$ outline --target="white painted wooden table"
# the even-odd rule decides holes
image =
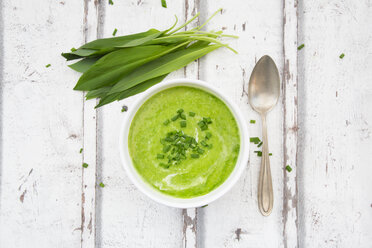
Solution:
[[[177,247],[347,247],[372,247],[372,4],[372,0],[315,0],[311,1],[281,0],[254,1],[250,0],[168,0],[168,9],[162,8],[159,0],[116,0],[112,6],[105,0],[0,0],[0,45],[1,118],[0,223],[0,248],[101,247],[152,247],[156,248]],[[202,22],[219,7],[223,8],[222,13],[213,19],[207,28],[239,35],[240,39],[229,42],[240,53],[236,56],[226,49],[220,49],[186,68],[171,74],[168,78],[186,77],[203,79],[220,88],[237,103],[248,119],[257,119],[257,124],[248,124],[251,136],[259,136],[261,131],[259,117],[248,105],[247,86],[250,74],[256,61],[264,54],[270,54],[278,65],[282,80],[282,93],[279,105],[269,114],[269,133],[275,200],[273,212],[270,217],[262,217],[257,208],[257,187],[259,160],[251,149],[249,164],[240,180],[232,190],[220,199],[204,208],[181,210],[162,206],[150,200],[138,191],[129,180],[121,166],[117,149],[118,130],[124,114],[120,111],[123,104],[130,106],[135,97],[94,110],[95,101],[85,102],[82,93],[71,91],[79,75],[68,68],[60,53],[99,37],[110,37],[116,27],[119,35],[145,30],[151,27],[164,28],[174,21],[174,13],[184,21],[200,10]],[[289,163],[294,170],[288,174],[283,168]],[[89,164],[88,170],[81,167],[83,160]],[[105,182],[106,188],[96,187],[99,182]],[[305,47],[298,51],[297,46],[303,43]],[[345,58],[339,59],[340,53],[345,53]],[[82,146],[85,152],[78,153]]]

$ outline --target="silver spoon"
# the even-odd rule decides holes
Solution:
[[[264,216],[268,216],[272,212],[273,204],[273,191],[270,167],[268,143],[266,119],[266,115],[276,104],[280,95],[280,80],[278,70],[273,60],[268,55],[264,55],[257,63],[252,72],[249,82],[248,92],[249,102],[252,108],[259,113],[262,119],[263,144],[262,151],[262,157],[259,180],[258,191],[258,203],[260,211]]]

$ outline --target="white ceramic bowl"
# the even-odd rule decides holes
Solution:
[[[232,188],[232,187],[238,180],[248,162],[249,148],[249,138],[247,126],[245,119],[236,105],[224,96],[222,92],[203,81],[183,78],[185,79],[176,79],[163,82],[147,90],[134,104],[125,115],[124,120],[122,124],[121,131],[119,138],[119,146],[122,163],[129,177],[137,188],[146,195],[155,201],[171,207],[184,208],[198,207],[203,206],[219,198]],[[228,107],[236,119],[240,133],[240,150],[236,165],[230,175],[222,185],[205,195],[187,199],[178,198],[167,195],[160,192],[144,181],[133,166],[128,147],[128,136],[131,123],[136,113],[143,103],[155,94],[165,89],[176,86],[187,86],[199,88],[214,95],[223,101]]]

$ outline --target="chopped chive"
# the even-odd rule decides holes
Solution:
[[[345,55],[343,52],[339,57],[341,59],[343,59]]]
[[[186,120],[186,115],[182,113],[181,115],[180,113],[180,118],[184,120]]]
[[[258,157],[261,157],[262,156],[262,152],[260,151],[258,151],[257,154]]]
[[[109,4],[111,5],[115,5],[114,4],[112,0],[109,0]]]
[[[257,122],[254,120],[250,120],[251,125],[252,124],[255,124]]]
[[[121,111],[122,112],[126,112],[128,109],[129,108],[125,105],[123,105]]]
[[[176,115],[171,118],[172,121],[176,121],[179,117],[179,115]]]
[[[83,148],[81,148],[79,152],[80,153],[84,152],[83,151]]]
[[[168,119],[162,123],[165,125],[168,125],[170,122],[170,120]]]
[[[70,49],[71,52],[73,52],[77,51],[77,49],[73,47],[73,48]]]
[[[105,184],[101,182],[100,182],[99,186],[102,188],[106,187],[105,186]]]
[[[117,30],[116,28],[115,28],[112,34],[114,36],[116,36]]]
[[[192,155],[191,153],[191,158],[199,158],[199,154],[193,153]]]
[[[169,164],[161,163],[159,165],[164,168],[167,169],[168,169],[170,165]]]
[[[203,118],[204,122],[208,124],[211,124],[212,122],[211,118],[209,117],[205,118]]]
[[[163,148],[163,152],[166,153],[172,148],[170,147],[172,146],[168,145],[164,147]]]
[[[189,116],[194,117],[195,115],[195,113],[193,112],[189,112]]]
[[[208,206],[208,203],[207,205],[201,206],[201,208],[204,208]]]
[[[198,158],[202,154],[205,152],[200,146],[208,147],[210,149],[212,148],[212,144],[207,144],[205,139],[198,143],[195,138],[186,134],[182,131],[171,131],[166,134],[165,138],[159,140],[163,145],[163,151],[157,155],[157,158],[160,159],[166,158],[168,161],[168,167],[180,164],[183,160],[188,159],[186,155],[189,150],[191,152],[190,157],[194,158]],[[185,127],[187,122],[182,120],[180,122],[181,127]]]
[[[209,132],[207,132],[206,135],[206,139],[210,139],[212,136],[213,135]]]
[[[87,169],[88,165],[87,163],[83,163],[82,165],[85,169],[86,167]]]
[[[166,0],[161,0],[161,4],[163,8],[167,8],[167,5]]]
[[[251,137],[250,140],[250,142],[256,144],[258,144],[262,141],[257,137]]]
[[[306,45],[302,44],[300,46],[299,45],[297,49],[300,50],[303,48],[304,48],[304,46]]]
[[[292,171],[292,168],[288,165],[287,164],[286,169],[289,173],[290,172]]]
[[[272,153],[269,153],[269,156],[272,156]]]
[[[184,112],[184,110],[182,109],[178,109],[177,112],[178,113],[180,114]]]
[[[258,145],[257,147],[261,147],[263,143],[262,140]]]
[[[47,68],[51,66],[51,64],[47,64],[45,67]]]
[[[198,148],[197,151],[197,153],[202,154],[204,153],[204,150],[200,148]]]

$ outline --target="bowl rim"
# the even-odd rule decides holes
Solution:
[[[236,104],[230,100],[218,89],[204,81],[200,80],[184,78],[178,78],[164,81],[152,87],[143,93],[132,105],[123,118],[119,138],[119,149],[121,162],[127,174],[131,181],[140,191],[151,199],[167,206],[179,208],[190,208],[204,206],[216,200],[229,191],[237,182],[245,168],[248,162],[249,152],[249,138],[247,125],[247,121]],[[210,192],[204,195],[191,198],[179,198],[168,195],[161,192],[156,189],[144,180],[134,167],[129,153],[128,142],[128,136],[130,127],[133,119],[139,108],[152,96],[163,90],[179,86],[185,86],[197,88],[205,91],[215,96],[225,103],[235,118],[240,132],[240,149],[237,161],[233,170],[223,183]]]

